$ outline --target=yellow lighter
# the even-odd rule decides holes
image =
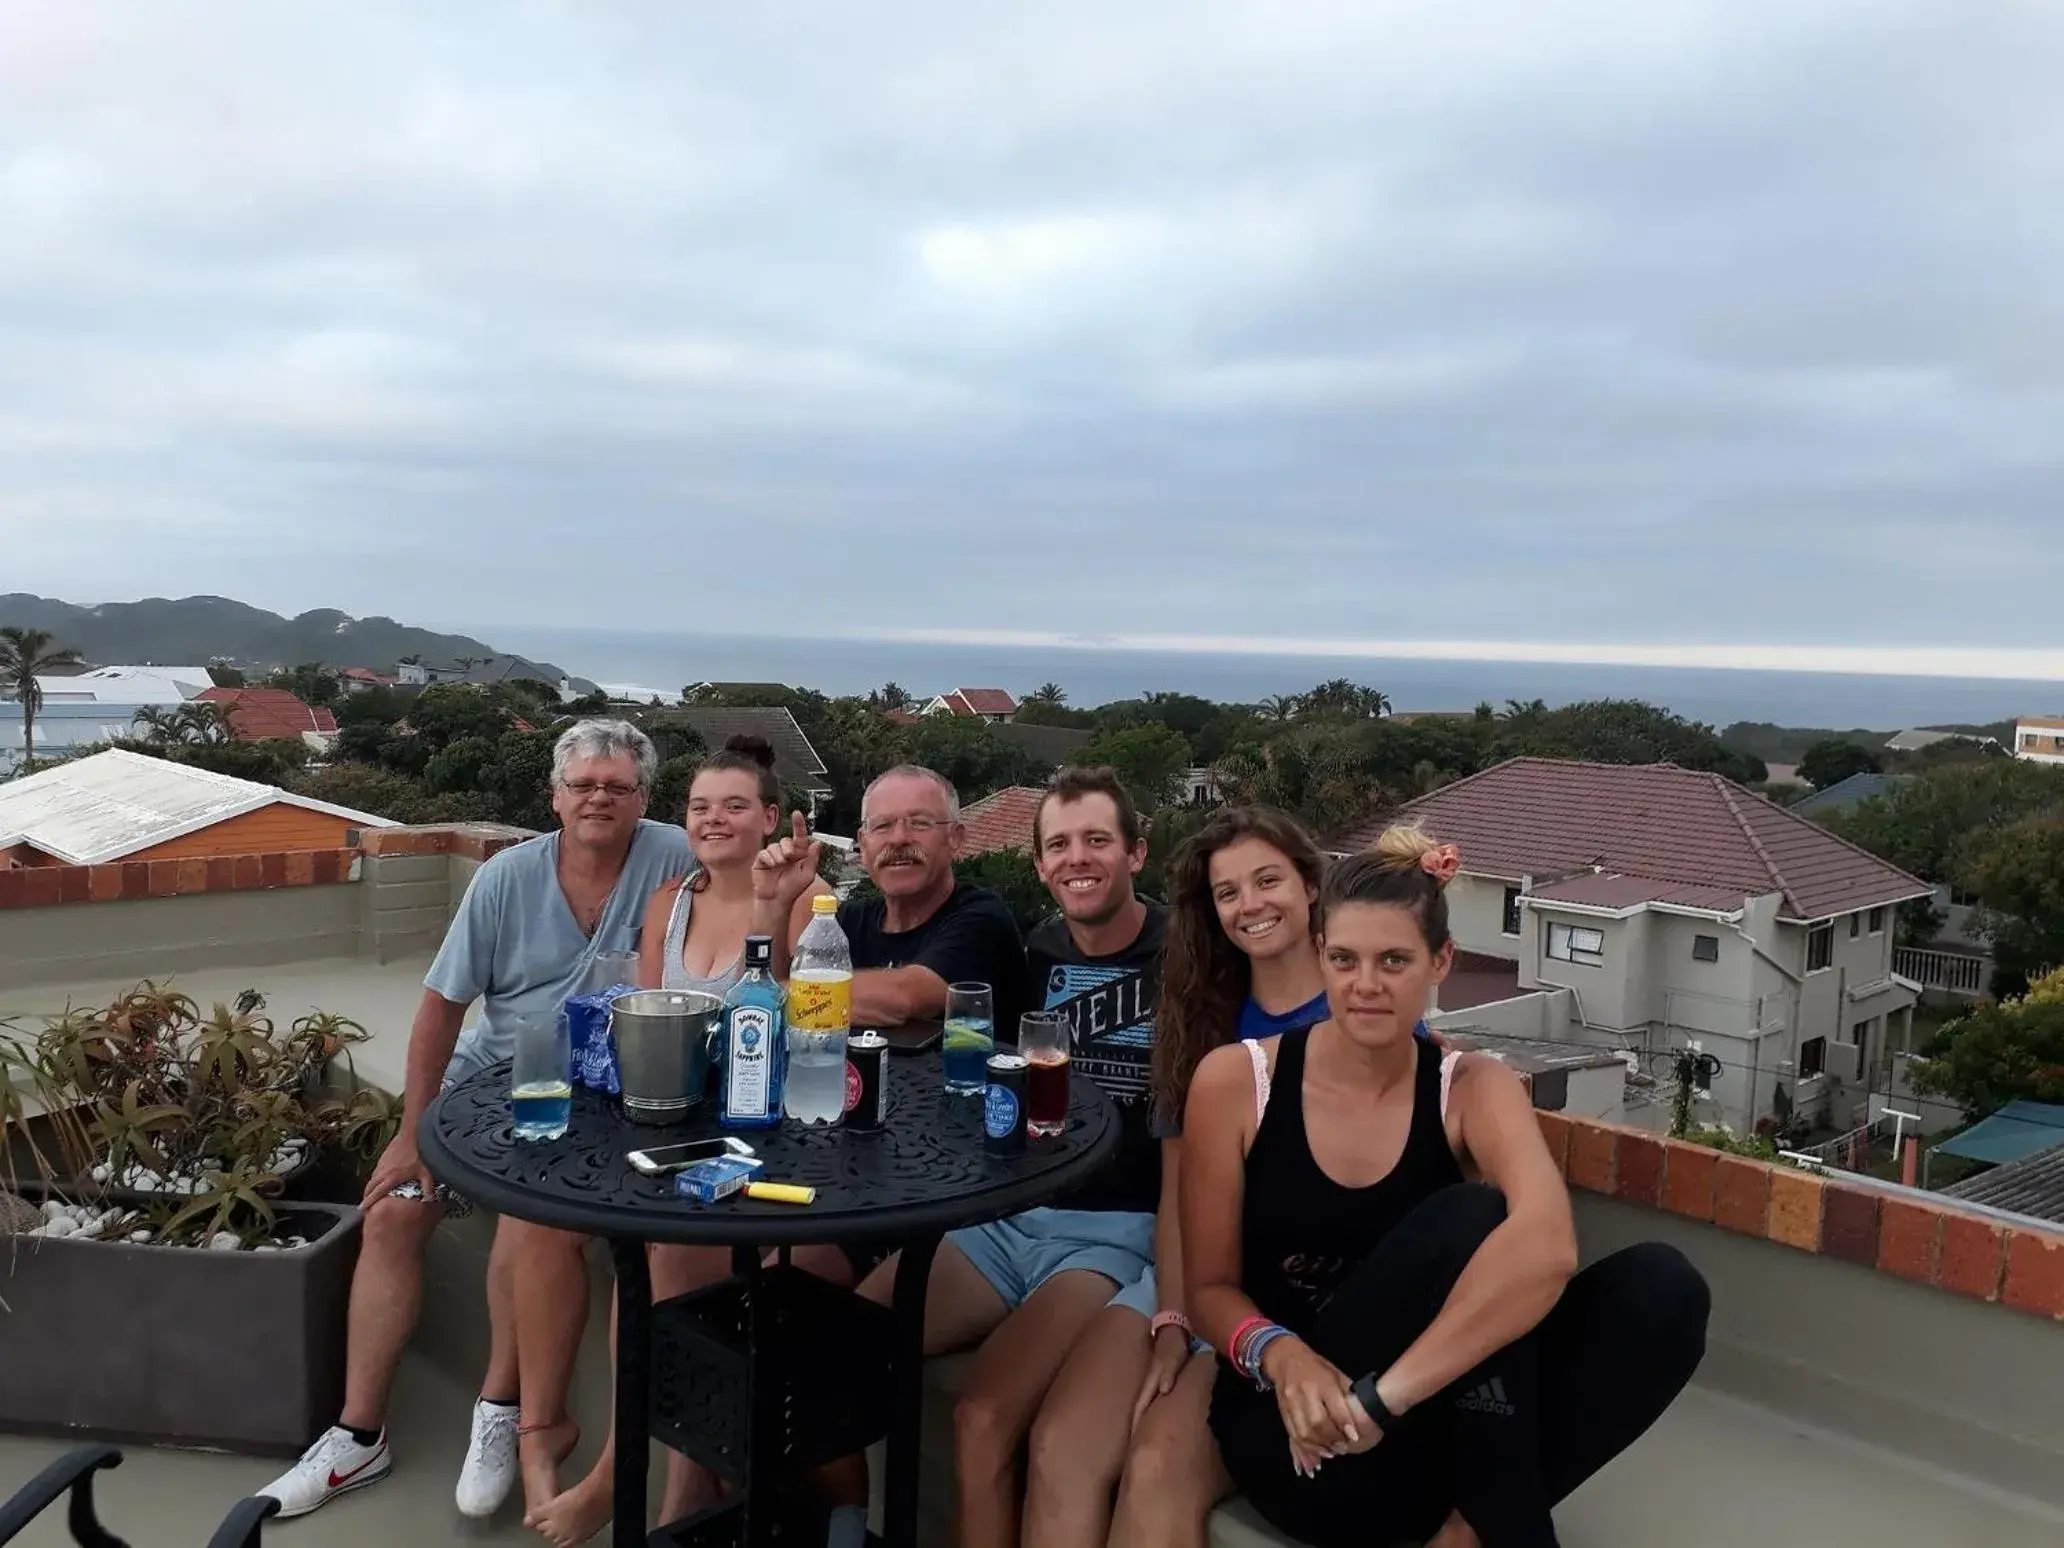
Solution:
[[[815,1190],[812,1186],[755,1181],[747,1184],[744,1190],[747,1197],[763,1201],[807,1205],[814,1201]]]

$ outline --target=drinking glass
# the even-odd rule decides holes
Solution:
[[[511,1077],[511,1095],[514,1138],[524,1141],[557,1140],[568,1131],[571,1102],[571,1049],[569,1020],[563,1009],[556,1012],[517,1016],[512,1027],[514,1047]]]
[[[585,982],[585,993],[601,994],[619,986],[637,987],[639,982],[639,960],[637,952],[614,951],[598,953],[592,960]]]
[[[944,1089],[951,1094],[980,1095],[987,1084],[987,1061],[994,1049],[994,996],[990,984],[969,982],[949,985],[945,1014],[942,1054]]]
[[[1032,1139],[1060,1136],[1067,1124],[1071,1054],[1070,1028],[1066,1018],[1056,1013],[1034,1012],[1020,1017],[1019,1050],[1028,1061],[1027,1084],[1028,1133]]]

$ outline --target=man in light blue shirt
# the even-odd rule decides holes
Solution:
[[[379,1481],[392,1466],[384,1424],[392,1382],[420,1308],[424,1250],[440,1218],[471,1207],[429,1177],[416,1148],[418,1121],[440,1089],[511,1056],[518,1019],[556,1015],[565,998],[586,988],[589,968],[601,953],[636,950],[642,915],[654,890],[691,867],[684,830],[643,819],[657,760],[650,739],[626,721],[579,722],[559,738],[554,751],[551,800],[561,828],[495,854],[476,874],[431,968],[411,1033],[401,1127],[375,1167],[365,1193],[363,1237],[350,1300],[345,1400],[338,1422],[263,1493],[281,1501],[281,1516],[303,1515],[343,1492]],[[491,1516],[510,1492],[518,1470],[517,1262],[521,1258],[526,1299],[534,1292],[565,1313],[549,1318],[552,1348],[522,1351],[524,1366],[556,1372],[561,1391],[535,1396],[547,1422],[527,1427],[547,1449],[569,1434],[564,1391],[589,1304],[578,1239],[502,1220],[487,1271],[492,1350],[455,1499],[462,1514]],[[478,999],[483,1012],[461,1033],[466,1011]]]

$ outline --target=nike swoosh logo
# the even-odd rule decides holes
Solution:
[[[328,1476],[328,1487],[334,1489],[342,1487],[379,1461],[380,1455],[376,1454],[349,1472],[341,1475],[333,1469]]]

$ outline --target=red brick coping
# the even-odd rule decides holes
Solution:
[[[333,884],[360,880],[364,855],[423,855],[454,854],[481,860],[531,835],[525,830],[488,823],[348,830],[349,845],[343,848],[79,865],[22,866],[0,869],[0,909],[167,898],[197,894]]]
[[[1802,1251],[1820,1253],[1935,1288],[2054,1319],[2064,1319],[2064,1231],[1969,1213],[1937,1195],[1893,1192],[1739,1156],[1635,1129],[1541,1111],[1536,1118],[1571,1187],[1653,1207]]]

